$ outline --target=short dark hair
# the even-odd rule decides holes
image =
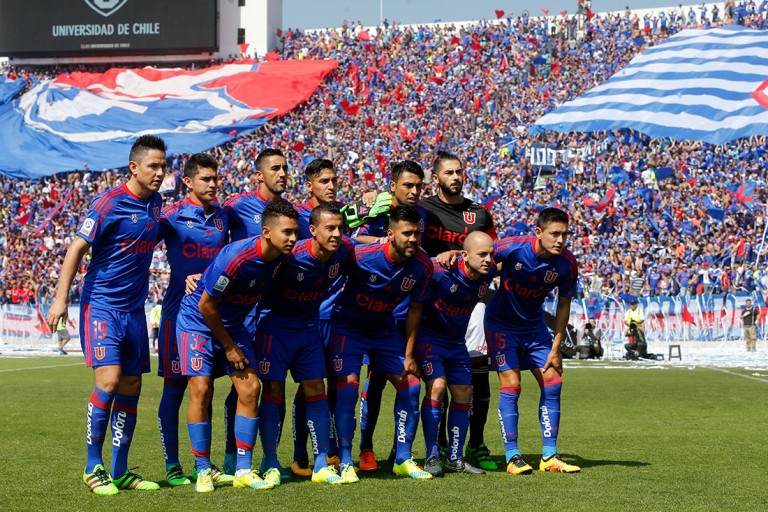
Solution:
[[[192,178],[197,174],[201,168],[210,168],[217,172],[218,167],[218,163],[214,157],[207,153],[197,153],[190,156],[185,165],[183,173],[183,176]]]
[[[145,157],[150,150],[157,150],[167,153],[167,146],[163,139],[154,135],[142,135],[132,145],[129,155],[129,160],[138,163]]]
[[[320,204],[311,211],[309,219],[310,225],[317,226],[323,213],[341,216],[341,212],[337,206],[330,202]]]
[[[567,213],[559,208],[550,207],[544,209],[539,213],[536,224],[536,227],[543,229],[549,224],[555,222],[562,223],[568,225],[569,223],[569,217]]]
[[[453,160],[457,161],[461,164],[461,159],[457,156],[449,152],[445,151],[439,150],[433,162],[433,172],[436,172],[438,167],[442,166],[443,162],[448,161],[453,161]]]
[[[291,205],[285,202],[270,202],[266,207],[262,215],[262,226],[274,223],[279,217],[287,217],[298,221],[299,215]]]
[[[423,181],[425,176],[423,169],[417,162],[409,160],[403,160],[392,165],[391,170],[391,180],[396,183],[401,175],[406,172],[409,172],[417,175]]]
[[[260,152],[256,159],[254,164],[256,170],[260,170],[260,167],[265,160],[269,157],[274,156],[279,156],[285,158],[281,150],[274,148],[266,148]]]
[[[306,181],[311,181],[324,170],[327,169],[333,170],[335,173],[335,169],[332,161],[327,159],[315,159],[307,165],[305,169],[305,173]]]
[[[422,219],[418,209],[412,205],[403,204],[389,210],[389,225],[391,226],[396,223],[403,222],[407,222],[419,225]]]

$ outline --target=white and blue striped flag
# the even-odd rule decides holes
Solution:
[[[687,29],[671,37],[665,43],[647,49],[607,81],[578,98],[568,102],[536,121],[533,131],[588,132],[625,128],[630,128],[655,138],[669,137],[678,140],[700,140],[717,144],[744,137],[768,134],[768,32],[731,25],[711,30]]]

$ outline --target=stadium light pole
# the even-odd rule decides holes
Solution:
[[[380,17],[379,26],[383,26],[383,20],[384,4],[384,0],[380,0]]]

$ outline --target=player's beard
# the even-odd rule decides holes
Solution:
[[[403,259],[409,259],[413,257],[418,249],[418,244],[410,245],[407,243],[403,245],[399,245],[393,240],[391,244],[398,256]],[[408,250],[413,251],[408,255]]]
[[[451,187],[447,185],[440,183],[438,186],[445,197],[456,197],[461,196],[463,185],[463,183],[460,183],[457,191],[453,191]]]

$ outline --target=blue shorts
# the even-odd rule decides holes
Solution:
[[[430,381],[441,377],[445,377],[449,385],[471,385],[471,361],[468,350],[463,342],[463,338],[456,344],[449,344],[448,342],[420,335],[417,340],[415,347],[415,355],[421,370],[423,380]]]
[[[401,375],[404,369],[405,342],[397,330],[381,334],[374,338],[367,334],[351,329],[345,325],[338,322],[332,322],[330,347],[329,354],[332,373],[335,377],[359,374],[363,361],[363,356],[367,354],[370,361],[369,368],[376,373]]]
[[[101,309],[88,303],[83,303],[80,310],[81,344],[87,367],[98,368],[104,366],[120,366],[122,375],[131,376],[137,376],[150,371],[149,352],[149,342],[145,311],[141,309],[130,312],[122,312],[109,309]]]
[[[177,341],[182,375],[189,377],[198,376],[203,376],[215,378],[226,374],[231,375],[235,370],[234,366],[227,360],[223,347],[218,341],[204,335],[185,331],[177,327]],[[230,330],[229,333],[237,347],[241,349],[249,363],[247,367],[254,368],[256,359],[254,347],[245,327],[237,330]]]
[[[181,366],[176,335],[176,322],[175,318],[168,318],[162,317],[160,325],[158,347],[158,376],[169,379],[185,379],[181,372]]]
[[[321,339],[323,343],[324,349],[327,349],[329,347],[331,331],[331,324],[330,319],[320,319],[320,323],[319,328],[320,326]]]
[[[551,351],[553,342],[551,333],[545,328],[522,331],[515,330],[492,323],[486,317],[485,324],[486,338],[492,367],[498,371],[504,371],[514,369],[529,370],[535,368],[543,368]]]
[[[256,347],[259,378],[263,380],[285,381],[289,368],[295,381],[322,379],[326,376],[325,365],[325,354],[318,319],[294,328],[286,328],[290,319],[273,315],[268,315],[259,322],[256,335]]]

